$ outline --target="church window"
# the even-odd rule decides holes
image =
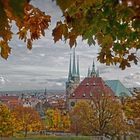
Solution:
[[[97,83],[93,82],[93,86],[97,85],[95,84]]]
[[[86,86],[89,86],[89,83],[86,83]]]
[[[85,95],[87,94],[83,93],[83,97],[87,96]]]
[[[91,93],[93,92],[90,92],[90,96],[91,98],[93,94]]]

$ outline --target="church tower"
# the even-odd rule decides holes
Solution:
[[[94,59],[93,61],[92,67],[91,71],[89,67],[88,70],[87,78],[88,77],[99,77],[99,70],[96,71],[95,68]]]
[[[80,83],[80,79],[79,64],[79,57],[77,57],[77,67],[76,64],[76,60],[75,51],[75,47],[73,50],[73,64],[71,58],[71,53],[70,56],[69,70],[68,79],[66,83],[66,103],[67,109],[69,106],[69,97],[73,92],[79,84]]]

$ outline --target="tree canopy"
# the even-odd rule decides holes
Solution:
[[[97,58],[101,63],[105,63],[107,65],[116,65],[118,64],[121,69],[124,69],[131,66],[131,62],[137,64],[139,58],[135,55],[140,48],[140,1],[136,0],[73,0],[66,0],[64,3],[64,0],[55,0],[57,5],[59,6],[63,13],[64,17],[64,21],[58,21],[55,28],[53,29],[52,34],[54,38],[54,42],[64,39],[65,41],[69,41],[70,47],[76,46],[78,37],[81,36],[82,40],[86,40],[90,47],[92,45],[98,44],[100,48],[100,51]],[[41,36],[45,36],[45,32],[44,30],[48,28],[51,21],[51,15],[48,15],[41,11],[40,9],[36,8],[29,3],[29,0],[20,0],[20,2],[17,0],[0,0],[0,33],[1,39],[0,43],[1,49],[1,56],[6,59],[7,59],[11,49],[8,44],[12,37],[11,25],[11,21],[15,21],[18,31],[17,35],[19,36],[19,39],[24,40],[27,44],[27,48],[32,49],[32,43],[35,39],[39,39]]]
[[[96,96],[94,96],[91,102],[92,103],[89,103],[85,101],[79,101],[76,105],[71,111],[70,114],[71,122],[71,126],[72,130],[71,131],[77,133],[75,134],[92,135],[98,135],[103,136],[103,135],[112,137],[112,138],[125,134],[129,129],[129,128],[125,122],[122,108],[121,104],[113,97],[109,96],[107,96],[103,93]]]

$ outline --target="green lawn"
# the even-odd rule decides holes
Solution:
[[[49,137],[51,136],[48,136],[44,137],[34,137],[20,138],[2,138],[2,140],[90,140],[90,138],[88,137],[60,137],[56,136],[52,137],[53,136]]]

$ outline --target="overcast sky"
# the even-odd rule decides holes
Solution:
[[[0,91],[15,90],[43,89],[47,88],[48,89],[65,89],[65,83],[67,79],[69,62],[69,56],[71,51],[67,43],[60,41],[54,44],[53,39],[51,35],[52,33],[52,29],[55,25],[57,21],[62,19],[62,14],[61,12],[54,2],[52,4],[52,0],[32,0],[33,5],[40,8],[48,14],[52,14],[52,20],[51,24],[49,28],[46,32],[46,37],[43,37],[39,40],[34,42],[32,51],[30,51],[26,48],[24,43],[18,39],[16,35],[14,35],[13,39],[10,43],[12,49],[12,53],[9,57],[7,61],[0,58]],[[99,48],[94,46],[89,47],[86,43],[81,41],[81,39],[78,39],[78,44],[76,48],[76,54],[79,55],[80,63],[80,71],[81,79],[83,79],[87,74],[88,67],[92,66],[93,59],[95,60],[96,68],[98,68],[100,72],[100,76],[105,80],[115,79],[119,79],[126,87],[131,87],[136,86],[140,87],[140,63],[137,65],[132,65],[132,68],[128,68],[123,71],[116,67],[111,66],[109,67],[106,66],[97,62],[96,58]],[[16,27],[14,26],[12,31],[16,31]],[[140,53],[138,53],[139,58],[140,57]]]

